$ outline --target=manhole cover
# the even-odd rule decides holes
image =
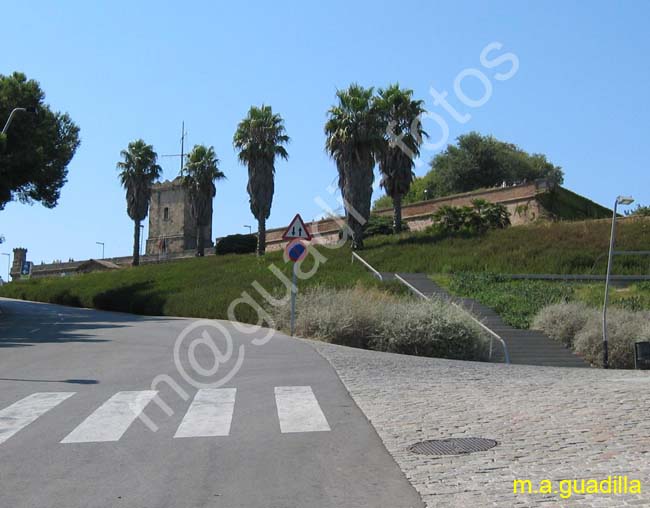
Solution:
[[[480,438],[447,438],[449,439],[430,440],[417,443],[408,448],[410,451],[417,454],[434,455],[458,455],[489,450],[498,444],[495,440]]]

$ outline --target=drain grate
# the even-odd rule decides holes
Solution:
[[[489,450],[499,444],[495,441],[490,439],[478,438],[447,438],[449,439],[430,440],[417,443],[409,447],[410,451],[417,454],[430,455],[458,455]]]

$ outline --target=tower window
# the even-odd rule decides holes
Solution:
[[[163,219],[164,221],[168,221],[169,219],[169,208],[167,207],[165,207],[163,211]]]

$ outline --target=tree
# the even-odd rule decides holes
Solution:
[[[36,107],[38,114],[17,114],[7,132],[0,140],[0,209],[4,208],[7,203],[16,200],[25,203],[41,202],[45,207],[52,208],[57,205],[60,195],[60,190],[67,180],[68,166],[80,143],[78,127],[66,113],[55,112],[44,102],[45,96],[38,82],[27,79],[24,74],[16,72],[9,76],[0,75],[0,131],[13,109],[17,107]]]
[[[265,252],[266,240],[266,221],[270,214],[274,190],[275,159],[279,156],[284,159],[288,159],[288,154],[283,145],[289,143],[289,138],[286,134],[283,120],[279,114],[274,114],[271,107],[262,104],[261,108],[251,107],[246,117],[239,123],[233,139],[234,146],[239,151],[238,156],[241,163],[247,165],[248,171],[248,180],[247,191],[249,195],[250,207],[252,213],[258,222],[258,231],[257,254],[262,256]]]
[[[393,229],[396,234],[402,231],[402,220],[401,213],[403,196],[408,192],[415,175],[413,171],[415,160],[420,155],[420,148],[425,134],[420,121],[420,116],[425,110],[423,101],[413,99],[413,90],[401,89],[397,83],[384,89],[380,89],[375,104],[384,134],[377,156],[377,161],[382,178],[380,184],[392,199],[394,212]]]
[[[326,149],[336,164],[339,178],[338,183],[345,205],[347,223],[353,238],[352,245],[353,249],[363,249],[363,225],[369,218],[374,174],[375,156],[380,152],[382,139],[381,124],[376,110],[373,105],[373,88],[365,88],[353,83],[348,89],[337,91],[338,103],[328,110],[328,119],[325,126],[326,140]]]
[[[127,213],[134,222],[133,266],[138,266],[140,259],[140,246],[141,222],[147,217],[151,196],[151,185],[160,177],[161,168],[157,163],[157,155],[152,146],[145,143],[141,138],[128,144],[127,150],[121,150],[121,156],[123,160],[117,163],[117,167],[120,171],[119,178],[126,191]]]
[[[625,211],[625,215],[627,216],[650,217],[650,206],[643,206],[639,204],[638,204],[636,208],[630,211]]]
[[[436,196],[441,196],[484,188],[494,187],[502,184],[511,185],[543,178],[550,180],[554,184],[561,184],[563,180],[563,171],[548,161],[543,154],[529,154],[513,144],[500,141],[491,136],[483,136],[475,131],[458,137],[457,146],[449,145],[446,150],[435,156],[431,163],[432,171],[435,175],[432,179],[433,188],[429,191]]]
[[[196,256],[204,256],[205,240],[203,232],[204,227],[208,225],[211,219],[212,201],[216,193],[215,181],[225,179],[225,174],[218,169],[219,161],[212,146],[196,145],[188,155],[184,166],[181,172],[183,183],[189,194],[191,214],[197,227],[197,245]]]
[[[547,179],[553,185],[561,185],[563,181],[563,172],[561,168],[552,164],[543,154],[530,154],[513,144],[500,141],[491,136],[484,136],[475,132],[459,136],[456,145],[450,145],[431,160],[431,171],[413,181],[410,189],[403,199],[404,204],[485,188],[489,188],[504,185],[512,185],[538,179]],[[383,197],[375,201],[375,209],[384,208],[390,205],[387,198]]]

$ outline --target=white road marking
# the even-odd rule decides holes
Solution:
[[[287,387],[275,387],[275,395],[277,408],[281,431],[283,433],[329,431],[331,430],[327,421],[310,386],[291,386]]]
[[[174,437],[176,438],[191,437],[229,436],[230,431],[236,395],[236,388],[229,388],[225,389],[199,389],[181,423]]]
[[[43,393],[35,393],[16,402],[0,412],[0,443],[2,443],[10,438],[16,433],[65,400],[75,394],[75,392],[45,392]]]
[[[117,393],[96,410],[83,422],[61,441],[61,443],[75,443],[98,442],[118,441],[151,400],[156,396],[157,391],[147,390],[145,391],[125,391]]]

